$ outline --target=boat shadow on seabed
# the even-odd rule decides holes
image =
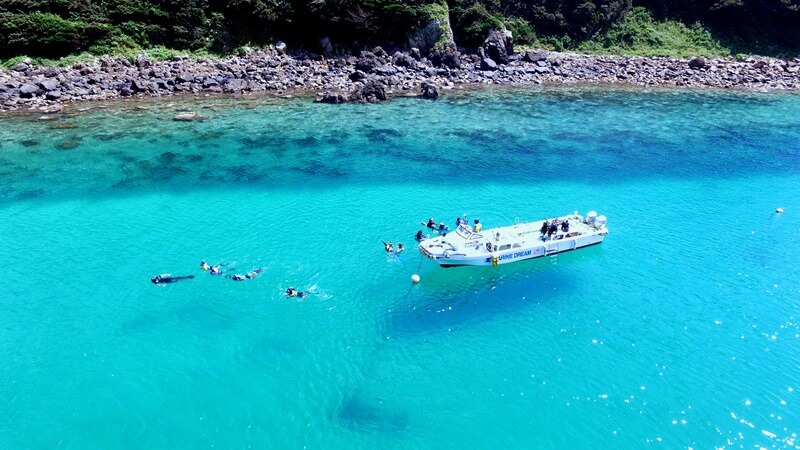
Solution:
[[[390,309],[384,319],[385,334],[395,337],[411,334],[418,334],[445,331],[454,331],[462,327],[488,322],[496,316],[520,311],[535,305],[570,296],[575,288],[573,279],[560,272],[551,270],[549,265],[529,273],[491,274],[492,268],[471,268],[462,270],[472,271],[473,275],[465,282],[449,282],[430,289],[420,286]],[[426,279],[431,283],[431,276]]]

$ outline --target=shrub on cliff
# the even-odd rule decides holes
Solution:
[[[632,54],[656,56],[687,56],[696,55],[711,56],[729,54],[730,51],[713,38],[709,32],[698,23],[688,26],[676,21],[655,21],[649,12],[643,8],[637,7],[632,10],[623,21],[613,26],[611,30],[592,41],[585,42],[580,45],[579,49],[595,52],[605,52],[617,54]]]

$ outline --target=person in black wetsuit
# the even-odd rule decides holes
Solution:
[[[561,231],[566,232],[570,231],[569,230],[569,225],[568,221],[565,221],[561,223]]]
[[[245,276],[247,279],[251,279],[255,278],[258,274],[264,271],[266,269],[263,267],[255,269],[254,270],[246,274]]]
[[[297,291],[294,287],[290,287],[285,291],[285,295],[288,297],[294,297],[303,298],[307,295],[306,293],[301,291]]]
[[[174,277],[169,274],[160,274],[151,278],[151,282],[156,285],[161,284],[167,284],[187,279],[191,279],[194,278],[194,275],[182,276],[176,276]]]
[[[548,233],[549,227],[549,222],[546,220],[545,220],[542,225],[540,232],[543,236]]]
[[[423,240],[424,239],[423,232],[422,230],[418,230],[418,231],[415,236],[415,241],[419,242]]]
[[[261,267],[263,268],[257,268],[250,272],[244,275],[239,274],[235,274],[229,277],[233,280],[236,281],[242,281],[247,279],[251,279],[255,278],[258,274],[265,270],[265,268]]]
[[[433,218],[429,218],[426,227],[432,230],[435,230],[436,228],[436,223],[434,219]]]

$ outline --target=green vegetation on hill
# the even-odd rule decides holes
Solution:
[[[320,38],[329,38],[336,52],[353,51],[378,44],[390,49],[407,47],[409,33],[423,28],[443,11],[448,12],[456,45],[470,49],[481,45],[489,30],[504,28],[512,30],[517,45],[606,53],[657,55],[722,55],[734,53],[755,53],[785,56],[800,55],[800,0],[569,0],[181,0],[108,0],[86,1],[62,0],[0,0],[0,58],[8,59],[23,55],[55,61],[66,56],[82,55],[83,59],[106,54],[134,54],[142,49],[155,49],[155,57],[169,53],[168,47],[193,52],[231,52],[243,45],[263,45],[283,39],[293,49],[321,52]]]

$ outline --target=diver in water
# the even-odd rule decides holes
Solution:
[[[207,271],[211,268],[210,267],[206,262],[205,260],[201,260],[200,266],[201,270],[206,271]]]
[[[301,291],[297,291],[295,288],[290,286],[285,292],[286,297],[295,297],[302,298],[306,297],[307,293]]]
[[[402,243],[398,243],[397,250],[396,248],[396,253],[398,254],[404,251],[404,245]]]
[[[255,269],[252,271],[247,273],[245,276],[247,279],[251,279],[255,278],[258,274],[264,271],[266,269],[263,267]]]
[[[436,223],[434,219],[430,217],[426,225],[428,229],[435,230],[436,228]]]
[[[194,275],[182,276],[176,276],[174,277],[170,274],[166,273],[164,274],[160,274],[155,276],[151,278],[151,282],[156,285],[161,284],[166,284],[175,282],[180,281],[186,279],[190,279],[194,278]]]
[[[415,241],[419,242],[423,240],[424,240],[423,231],[419,229],[415,236]]]
[[[235,274],[229,277],[230,278],[235,281],[242,281],[248,279],[252,279],[256,277],[257,275],[265,270],[265,268],[261,267],[263,268],[257,268],[250,272],[244,275],[239,274]]]
[[[391,253],[394,252],[394,247],[392,242],[387,243],[384,241],[382,241],[384,245],[385,250],[387,253]]]

